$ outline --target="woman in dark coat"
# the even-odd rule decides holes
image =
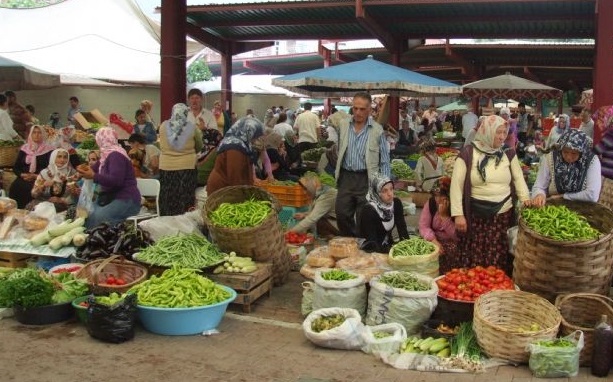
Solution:
[[[381,174],[376,174],[370,181],[369,189],[366,198],[366,202],[358,212],[358,236],[365,239],[361,247],[364,251],[373,252],[387,253],[394,243],[392,237],[392,231],[395,226],[400,240],[409,238],[406,222],[404,218],[402,201],[394,196],[393,183],[391,179]]]
[[[46,143],[47,137],[44,128],[38,125],[34,125],[30,130],[27,141],[21,148],[18,154],[13,170],[17,177],[9,189],[9,197],[13,199],[17,202],[18,208],[23,209],[33,199],[31,192],[38,174],[44,169],[48,167],[51,153],[54,149],[54,147]]]

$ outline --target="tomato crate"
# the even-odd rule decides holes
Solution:
[[[33,255],[18,253],[8,252],[4,251],[0,251],[0,267],[13,268],[24,268],[27,266],[27,262]]]
[[[207,277],[216,282],[234,289],[237,293],[237,297],[232,304],[241,305],[244,313],[251,313],[251,304],[267,293],[269,297],[272,290],[272,264],[268,263],[257,263],[258,269],[253,272],[245,274],[241,273],[233,273],[207,274]]]
[[[279,202],[282,206],[301,207],[308,205],[311,201],[310,197],[304,189],[297,184],[292,186],[285,185],[263,184],[261,187],[272,194],[277,198]]]

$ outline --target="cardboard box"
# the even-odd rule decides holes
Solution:
[[[99,123],[103,125],[107,125],[109,121],[98,109],[94,109],[89,112],[83,112],[75,114],[74,116],[76,124],[75,127],[86,130],[91,128],[91,123]]]

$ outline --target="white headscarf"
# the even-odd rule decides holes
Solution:
[[[51,153],[48,167],[42,171],[41,171],[40,175],[45,181],[52,180],[55,182],[62,182],[67,180],[70,176],[74,175],[75,171],[72,167],[69,160],[69,154],[67,150],[62,148],[58,148]],[[56,165],[56,158],[60,152],[65,153],[68,159],[64,165],[60,166]]]

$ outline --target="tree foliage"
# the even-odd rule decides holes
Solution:
[[[213,76],[211,71],[204,59],[199,59],[190,64],[187,70],[187,82],[192,83],[200,81],[210,81]]]

